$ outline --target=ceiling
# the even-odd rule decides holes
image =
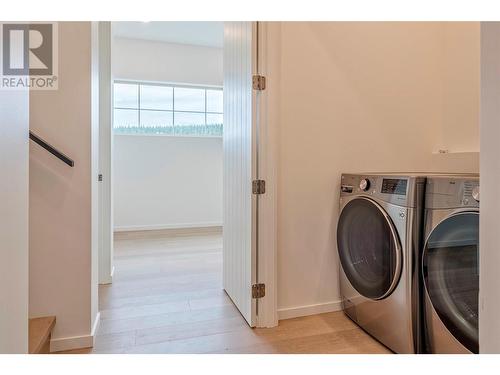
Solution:
[[[113,22],[113,32],[114,36],[128,38],[182,44],[223,48],[223,22],[195,22],[163,21],[161,22]]]

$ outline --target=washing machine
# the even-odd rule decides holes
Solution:
[[[423,217],[423,201],[426,176],[391,174],[343,174],[341,178],[340,197],[340,213],[337,229],[337,244],[340,261],[340,288],[343,309],[346,315],[372,336],[396,353],[416,353],[421,351],[421,292],[419,272]]]
[[[427,177],[425,197],[424,230],[424,245],[422,259],[424,333],[424,343],[425,351],[431,353],[479,353],[478,336],[479,257],[479,176]]]

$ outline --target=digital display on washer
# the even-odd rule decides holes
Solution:
[[[406,195],[407,185],[407,180],[405,179],[383,179],[381,191],[381,193],[400,195]]]

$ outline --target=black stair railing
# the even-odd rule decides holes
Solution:
[[[31,131],[29,133],[29,138],[43,148],[58,158],[69,166],[74,168],[74,161],[63,153],[58,150],[51,145],[46,142],[41,138]]]

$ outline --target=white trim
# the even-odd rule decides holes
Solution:
[[[333,301],[324,303],[309,305],[288,308],[278,309],[278,316],[279,320],[289,319],[299,317],[319,314],[338,311],[342,310],[342,304],[340,300],[338,301]]]
[[[113,265],[110,274],[106,276],[100,276],[99,281],[99,285],[105,285],[112,284],[113,280],[114,271],[115,267]]]
[[[100,322],[100,314],[98,311],[90,334],[88,335],[77,336],[60,338],[56,339],[52,339],[50,343],[50,352],[58,352],[68,350],[73,350],[77,349],[90,348],[94,346],[95,336],[99,326]]]
[[[266,89],[259,93],[259,109],[258,113],[259,137],[259,159],[259,178],[266,181],[266,194],[259,196],[258,218],[259,231],[258,242],[258,278],[257,282],[265,284],[266,295],[258,303],[257,327],[273,327],[278,325],[277,295],[277,180],[278,140],[279,136],[277,127],[279,112],[279,71],[272,70],[278,65],[275,60],[279,57],[279,52],[272,47],[276,44],[268,38],[277,33],[268,33],[268,28],[273,27],[269,22],[259,22],[258,27],[259,49],[258,74],[266,76]]]
[[[125,226],[115,227],[114,231],[117,232],[142,231],[155,230],[178,229],[210,228],[217,227],[222,227],[222,222],[208,222],[204,223],[190,223],[154,225],[148,225],[142,226],[138,225],[132,226]]]
[[[94,324],[91,331],[91,335],[94,340],[95,336],[100,324],[100,313],[99,311],[96,315],[94,322]]]
[[[107,284],[112,282],[111,272],[113,268],[113,169],[112,163],[113,143],[113,131],[112,127],[113,119],[113,112],[112,107],[113,103],[111,49],[112,29],[111,22],[107,21],[103,22],[98,22],[98,31],[99,79],[99,173],[103,175],[103,180],[99,184],[99,241],[98,272],[99,284]]]

